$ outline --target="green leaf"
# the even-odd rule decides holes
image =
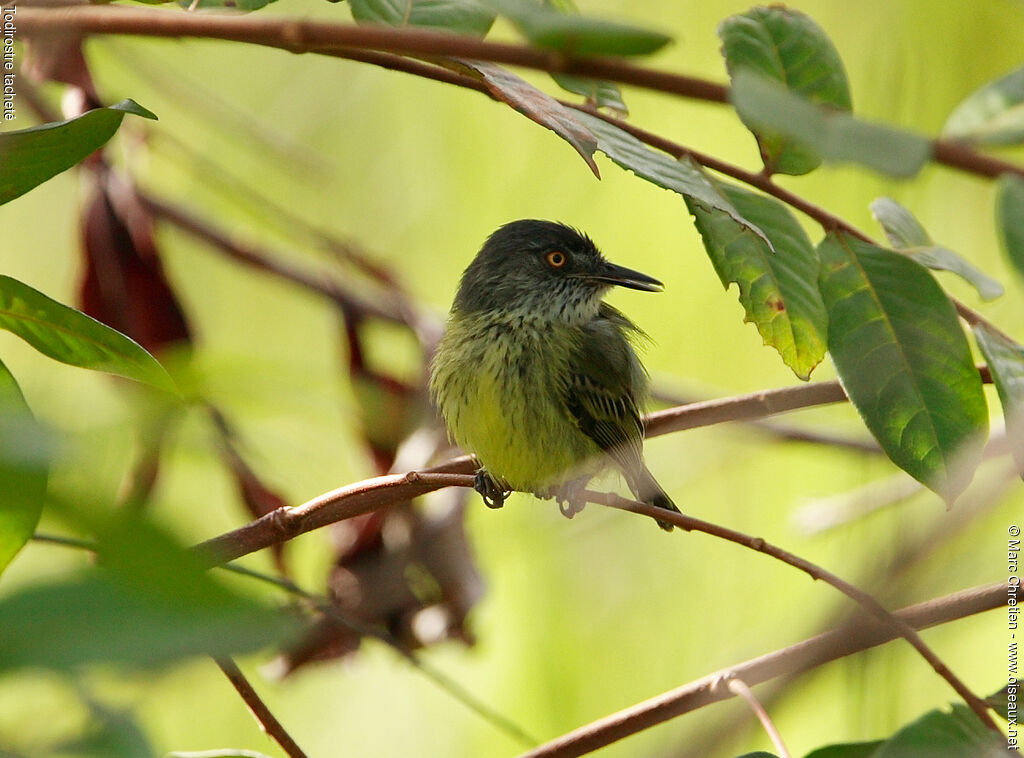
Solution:
[[[985,702],[990,705],[1005,720],[1009,720],[1010,692],[1011,685],[1007,684],[997,692],[985,698]],[[1014,682],[1013,686],[1014,704],[1014,710],[1017,710],[1018,693],[1020,688],[1019,682]]]
[[[551,78],[563,89],[572,93],[581,95],[590,103],[600,108],[607,108],[622,116],[628,115],[628,109],[624,102],[620,89],[614,83],[566,74],[551,73]]]
[[[441,29],[469,35],[482,36],[488,32],[494,21],[495,13],[482,2],[475,0],[350,0],[352,16],[358,23],[370,23],[398,27],[408,26]]]
[[[561,13],[554,8],[528,0],[482,0],[490,7],[509,19],[526,39],[536,46],[559,51],[569,55],[585,56],[592,55],[628,56],[650,54],[662,48],[672,40],[668,35],[619,23],[572,14]]]
[[[700,166],[687,156],[678,161],[665,153],[651,149],[627,132],[596,116],[581,111],[574,113],[575,118],[597,137],[597,147],[618,165],[655,184],[698,202],[706,207],[724,212],[743,227],[748,229],[770,245],[768,238],[753,224],[744,218],[721,192]]]
[[[881,225],[893,247],[915,259],[918,263],[934,270],[945,270],[956,274],[974,286],[983,300],[992,300],[1005,293],[1002,285],[951,250],[935,243],[917,220],[907,209],[891,198],[881,197],[871,203],[871,209],[874,216]]]
[[[461,60],[457,61],[472,75],[481,79],[490,92],[499,100],[508,104],[517,111],[539,124],[553,131],[572,146],[583,158],[594,174],[600,179],[600,173],[593,156],[597,146],[596,137],[582,124],[578,113],[566,107],[545,93],[509,71],[492,62]]]
[[[831,232],[818,247],[821,264],[821,292],[830,317],[829,349],[846,392],[876,439],[893,462],[950,502],[967,486],[978,463],[988,418],[981,381],[964,334],[959,325],[955,308],[927,270],[907,257],[860,240],[848,234]]]
[[[730,98],[742,120],[753,130],[773,130],[799,143],[812,154],[826,160],[858,163],[897,177],[910,177],[916,174],[932,154],[929,139],[908,132],[857,120],[848,114],[817,106],[775,82],[745,69],[739,69],[733,76]]]
[[[41,353],[55,360],[71,365],[107,372],[135,380],[172,393],[178,393],[175,384],[164,368],[144,349],[128,337],[80,312],[56,301],[11,277],[0,275],[0,328],[12,332],[30,344]]]
[[[996,224],[1002,246],[1010,262],[1019,275],[1024,276],[1024,178],[1013,174],[1003,174],[998,181],[996,201]]]
[[[46,490],[50,452],[49,439],[44,430],[35,420],[23,397],[17,382],[4,365],[0,362],[0,490],[4,495],[0,499],[0,574],[5,569],[34,533],[42,512]]]
[[[10,201],[78,163],[104,145],[118,129],[125,114],[132,114],[155,120],[155,115],[128,98],[117,105],[95,109],[68,121],[49,123],[23,130],[0,133],[0,205]]]
[[[1020,67],[999,79],[985,85],[970,95],[955,108],[943,128],[943,136],[976,144],[1003,145],[1017,144],[1024,141],[1024,67]]]
[[[209,575],[198,555],[179,546],[171,537],[140,517],[121,514],[103,521],[98,508],[83,509],[76,517],[82,523],[94,522],[101,568],[92,568],[42,584],[25,587],[0,599],[0,616],[4,621],[4,633],[0,637],[0,671],[30,667],[64,671],[89,663],[112,663],[141,667],[157,666],[198,655],[231,655],[244,653],[282,642],[298,630],[299,622],[287,613],[232,591]]]
[[[1024,347],[984,324],[972,325],[973,332],[979,348],[989,368],[1002,406],[1007,433],[1013,455],[1019,471],[1024,472]]]
[[[823,747],[809,753],[804,758],[872,758],[879,747],[884,743],[880,740],[868,742],[840,744]]]
[[[133,714],[128,711],[115,710],[107,707],[85,694],[84,698],[90,710],[90,718],[83,734],[58,746],[56,751],[61,755],[72,755],[78,758],[155,758],[156,754]]]
[[[847,112],[851,110],[851,98],[847,76],[838,52],[825,33],[811,18],[800,12],[779,6],[753,8],[743,14],[730,17],[720,24],[718,31],[728,71],[734,79],[739,71],[746,70],[780,83],[809,102]],[[771,172],[797,175],[807,173],[821,164],[820,152],[784,132],[759,127],[757,121],[748,121],[742,110],[740,116],[757,137],[765,167]]]
[[[806,380],[826,353],[828,318],[818,287],[819,261],[811,241],[788,209],[775,199],[753,193],[739,187],[716,182],[723,194],[744,218],[754,224],[771,239],[774,252],[762,239],[721,211],[710,209],[695,201],[686,200],[709,255],[724,286],[737,283],[747,321],[754,323],[766,344],[774,347],[797,376]]]
[[[871,758],[995,758],[1008,754],[1003,736],[988,729],[972,711],[963,705],[955,704],[949,714],[934,709],[900,730],[880,747]]]

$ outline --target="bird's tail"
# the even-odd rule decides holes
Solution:
[[[630,483],[636,497],[643,502],[672,512],[681,513],[670,497],[658,483],[645,465],[636,477],[634,482]],[[667,531],[673,531],[673,525],[663,521],[658,521],[658,526]]]

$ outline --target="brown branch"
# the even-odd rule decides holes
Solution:
[[[413,55],[441,55],[491,61],[545,71],[566,73],[630,84],[654,90],[722,103],[727,102],[727,89],[724,85],[697,78],[640,67],[616,59],[571,56],[521,45],[483,41],[475,38],[421,29],[397,29],[378,26],[356,26],[271,17],[203,15],[159,10],[94,6],[56,9],[19,9],[19,31],[28,36],[74,32],[81,34],[122,34],[177,38],[184,37],[208,38],[264,45],[299,53],[328,54],[341,57],[350,49],[366,49]]]
[[[987,727],[1001,734],[988,712],[989,706],[963,683],[930,648],[911,626],[893,615],[872,596],[817,565],[763,540],[723,526],[609,493],[586,490],[582,494],[588,501],[647,516],[660,522],[664,521],[687,531],[697,531],[729,541],[766,554],[806,573],[813,579],[823,581],[852,599],[908,641],[929,663],[938,675],[945,679]]]
[[[886,643],[898,637],[891,627],[864,615],[859,620],[787,647],[719,671],[579,728],[525,754],[519,758],[571,758],[585,754],[663,722],[713,703],[729,699],[733,694],[721,684],[730,676],[735,676],[752,685],[790,674],[811,670],[831,661]],[[915,629],[924,629],[1004,606],[1007,601],[1005,583],[997,582],[919,604],[894,612],[895,616]]]
[[[305,754],[262,700],[249,682],[231,658],[227,657],[214,657],[215,662],[244,701],[264,732],[280,745],[289,758],[307,758]]]

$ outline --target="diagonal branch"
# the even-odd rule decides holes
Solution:
[[[898,638],[892,628],[865,615],[853,622],[787,647],[711,674],[579,728],[524,754],[519,758],[571,758],[585,754],[658,724],[713,703],[729,699],[734,694],[722,685],[728,675],[735,676],[752,685],[786,675],[808,671],[829,662],[882,644]],[[896,611],[893,615],[915,629],[924,629],[1004,606],[1007,601],[1005,583],[998,582],[960,592]]]

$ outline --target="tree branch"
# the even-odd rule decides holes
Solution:
[[[264,732],[280,745],[289,758],[308,758],[269,709],[231,658],[227,657],[214,657],[215,662],[244,701]]]
[[[778,730],[764,707],[746,683],[733,675],[728,678],[727,683],[728,688],[731,693],[740,697],[745,701],[761,723],[763,727],[779,754],[779,758],[792,758]]]
[[[785,675],[807,671],[832,661],[890,641],[898,637],[890,626],[863,615],[859,620],[784,648],[719,671],[579,728],[524,754],[519,758],[574,758],[676,717],[734,696],[722,683],[732,675],[752,685]],[[999,582],[963,591],[896,611],[895,616],[915,629],[924,629],[1004,606],[1007,600],[1005,583]]]

